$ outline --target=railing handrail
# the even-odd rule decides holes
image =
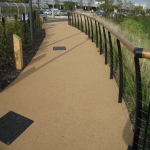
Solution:
[[[112,78],[114,77],[118,78],[116,80],[118,83],[119,90],[118,95],[118,103],[122,103],[122,99],[131,94],[130,92],[130,94],[126,91],[125,93],[124,89],[131,84],[126,82],[128,75],[131,76],[131,79],[133,83],[134,87],[130,86],[134,89],[133,95],[135,98],[136,106],[134,120],[135,118],[134,129],[134,133],[132,146],[132,150],[136,150],[139,148],[137,147],[143,148],[143,150],[147,147],[147,141],[150,143],[147,139],[148,137],[149,116],[150,112],[150,104],[148,100],[149,109],[145,107],[144,109],[148,109],[143,111],[142,105],[146,103],[145,102],[143,96],[143,91],[142,87],[144,86],[142,82],[143,82],[141,70],[140,58],[145,58],[150,59],[150,50],[144,49],[136,46],[126,38],[121,35],[102,22],[93,17],[89,16],[85,14],[73,12],[69,12],[71,13],[68,13],[68,23],[76,28],[80,29],[83,32],[88,35],[92,42],[95,42],[97,48],[98,47],[99,47],[100,53],[100,55],[104,53],[105,59],[105,64],[109,63],[110,71],[110,79],[114,79]],[[124,73],[128,67],[125,63],[128,62],[123,54],[123,49],[121,49],[121,47],[120,43],[125,46],[127,51],[130,51],[133,55],[133,60],[135,60],[131,64],[133,68],[133,74],[124,75]],[[112,40],[111,35],[115,38],[117,43],[112,43]],[[144,112],[149,115],[144,118],[142,114]],[[146,122],[147,126],[143,127],[141,123]],[[82,18],[84,18],[84,25],[82,22]],[[76,26],[76,24],[76,17],[78,22]],[[95,37],[94,35],[94,31],[96,32]],[[114,44],[117,47],[113,48]],[[141,139],[143,139],[143,142],[141,142]],[[85,28],[85,31],[82,29]],[[145,137],[141,137],[141,135],[143,136]],[[75,20],[75,25],[74,23]],[[134,67],[133,65],[134,62]]]
[[[69,13],[75,14],[82,15],[87,17],[96,21],[104,27],[108,31],[114,36],[129,50],[135,55],[138,57],[143,58],[145,58],[150,59],[150,50],[142,48],[140,53],[141,53],[139,57],[139,55],[137,56],[136,51],[134,50],[138,47],[136,46],[123,36],[114,30],[112,29],[108,26],[102,22],[93,17],[89,16],[85,14],[75,12],[71,12]]]

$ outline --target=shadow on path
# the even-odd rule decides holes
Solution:
[[[15,79],[15,82],[11,84],[12,86],[17,83],[18,83],[24,79],[25,78],[37,71],[43,67],[54,61],[59,58],[71,51],[83,44],[87,42],[89,40],[87,40],[83,42],[74,47],[69,50],[68,50],[62,54],[56,57],[45,63],[39,67],[37,68],[33,67],[30,69],[22,73],[17,79],[16,81]],[[42,58],[46,56],[46,55],[43,54],[42,56],[37,58],[33,63]],[[6,91],[9,87],[5,89]]]
[[[72,37],[76,36],[82,33],[81,31],[80,33],[78,33],[74,35],[68,37],[55,42],[48,44],[44,46],[41,47],[44,48],[45,48],[49,46],[57,43],[71,38]],[[46,38],[49,38],[49,36],[53,35],[51,34],[52,35],[47,35]],[[45,41],[44,43],[46,43]],[[48,41],[48,43],[49,43],[49,42]],[[40,51],[41,51],[41,50],[40,49]]]

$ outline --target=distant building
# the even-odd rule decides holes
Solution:
[[[54,7],[55,5],[55,0],[39,0],[39,3],[42,4],[46,4],[50,7],[48,8],[52,8],[53,4],[54,1]],[[64,2],[70,2],[68,1],[75,2],[77,7],[78,5],[79,7],[79,2],[80,4],[79,0],[60,0],[59,3],[60,9],[63,8]],[[83,9],[86,9],[88,6],[89,0],[83,0]],[[96,8],[97,7],[96,2],[97,1],[93,0],[91,6],[92,8]],[[38,2],[38,0],[32,0],[32,3],[37,4]]]
[[[135,6],[139,6],[143,8],[143,10],[146,10],[146,4],[140,4],[136,3],[136,4],[133,5]]]

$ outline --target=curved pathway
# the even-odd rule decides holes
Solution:
[[[36,55],[30,63],[23,71],[20,75],[10,86],[0,93],[0,118],[8,112],[12,111],[31,119],[34,121],[12,144],[8,145],[0,142],[0,150],[127,150],[128,145],[132,144],[133,135],[126,108],[124,103],[120,104],[117,103],[118,97],[118,90],[115,81],[109,79],[109,67],[104,64],[104,57],[99,55],[98,49],[85,34],[75,28],[68,25],[67,21],[62,21],[58,22],[48,22],[43,25],[46,31],[46,36]],[[52,49],[57,46],[65,46],[67,50],[54,50]]]

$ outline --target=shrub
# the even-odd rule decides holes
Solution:
[[[3,61],[3,65],[7,63],[11,64],[13,59],[14,59],[13,52],[13,34],[17,34],[22,40],[23,48],[24,48],[26,44],[30,44],[30,33],[29,20],[24,22],[22,21],[18,21],[18,20],[16,17],[15,20],[12,22],[6,22],[5,18],[4,21],[5,22],[0,22],[0,55],[0,60],[1,64],[0,64],[1,66]],[[34,19],[34,28],[33,26],[34,32],[34,40],[36,40],[36,39],[40,34],[42,26],[42,23],[39,17],[39,13],[36,13],[36,19]]]

